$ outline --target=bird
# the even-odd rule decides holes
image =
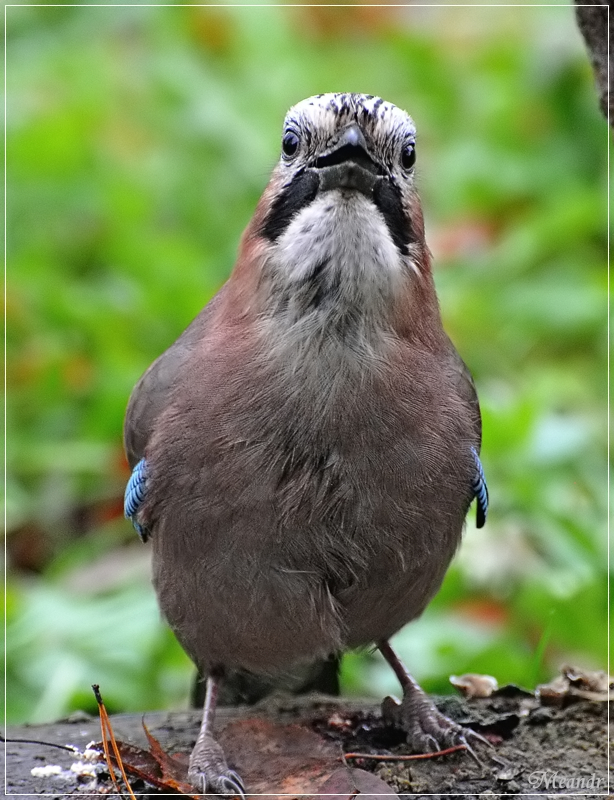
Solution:
[[[477,526],[485,524],[489,498],[480,458],[481,416],[473,378],[442,326],[416,178],[416,126],[407,112],[378,96],[355,93],[324,93],[305,99],[288,110],[283,126],[280,158],[240,242],[237,261],[226,283],[178,338],[145,372],[131,394],[124,423],[124,445],[132,473],[125,492],[125,512],[144,541],[151,540],[153,581],[161,612],[184,649],[207,679],[202,725],[189,761],[188,778],[199,791],[245,796],[244,782],[229,765],[213,731],[216,702],[224,677],[236,669],[263,676],[279,675],[297,665],[366,646],[376,645],[401,682],[402,702],[385,698],[384,717],[403,728],[414,751],[431,752],[455,744],[475,745],[486,740],[442,715],[411,676],[389,643],[391,636],[420,615],[439,588],[460,540],[469,506],[477,500]]]

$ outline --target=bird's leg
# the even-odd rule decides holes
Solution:
[[[189,760],[188,779],[199,792],[236,796],[245,798],[245,789],[240,777],[232,770],[228,766],[222,749],[211,734],[212,730],[219,687],[223,676],[223,669],[211,670],[207,678],[206,691],[201,728]]]
[[[400,727],[406,732],[408,742],[415,751],[421,753],[435,752],[456,745],[464,745],[477,763],[481,764],[470,744],[481,743],[490,747],[490,743],[479,734],[454,722],[439,711],[408,672],[387,641],[381,641],[376,645],[397,676],[403,691],[403,697],[400,704],[391,697],[385,697],[382,706],[382,713],[385,721]]]

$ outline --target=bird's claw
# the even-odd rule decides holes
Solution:
[[[245,800],[246,796],[246,791],[242,781],[238,774],[234,770],[228,769],[223,775],[206,768],[196,771],[189,770],[188,775],[188,780],[199,793],[206,794],[224,795],[230,797],[237,797],[241,800]]]
[[[198,740],[190,759],[188,774],[188,780],[201,794],[216,794],[240,798],[240,800],[245,800],[246,792],[244,785],[239,775],[227,765],[222,749],[216,741],[210,736],[204,736]]]
[[[382,703],[382,714],[385,721],[402,728],[407,733],[407,741],[415,752],[422,753],[436,752],[451,747],[462,745],[477,764],[483,766],[471,745],[479,743],[491,747],[491,743],[481,735],[453,721],[440,712],[422,691],[413,687],[411,692],[405,694],[401,703],[387,696]]]
[[[241,800],[245,800],[246,792],[244,785],[239,775],[233,770],[229,770],[220,780],[220,784],[224,791],[221,793],[237,795]]]

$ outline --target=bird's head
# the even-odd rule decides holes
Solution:
[[[240,262],[258,261],[270,296],[276,301],[269,308],[283,309],[290,323],[314,315],[326,323],[325,310],[338,317],[351,312],[355,317],[373,312],[381,316],[393,305],[393,300],[430,270],[420,201],[415,189],[416,128],[408,113],[376,96],[348,93],[330,93],[307,98],[290,109],[285,118],[281,140],[281,156],[243,240]]]
[[[403,255],[407,255],[412,236],[403,199],[409,200],[413,193],[416,130],[412,120],[405,112],[377,97],[355,94],[325,94],[305,100],[290,109],[284,121],[281,158],[271,182],[275,190],[275,198],[269,210],[263,232],[265,236],[274,241],[281,236],[301,212],[309,208],[314,202],[318,205],[354,203],[365,208],[369,206],[384,219],[391,239]]]

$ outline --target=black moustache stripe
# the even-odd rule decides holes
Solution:
[[[416,240],[411,222],[405,214],[399,189],[387,180],[379,180],[376,184],[373,191],[373,199],[377,207],[383,215],[390,234],[394,243],[402,255],[409,255],[408,245]]]
[[[317,194],[320,181],[318,175],[312,172],[299,172],[284,189],[274,202],[264,222],[262,229],[263,236],[272,241],[276,241],[285,231],[293,218],[302,208],[310,204]]]
[[[318,192],[320,181],[318,174],[311,171],[303,171],[298,173],[275,200],[262,226],[262,233],[264,237],[274,242],[283,234],[296,214],[314,200]],[[408,245],[416,240],[410,221],[405,214],[399,189],[387,180],[381,179],[376,182],[373,191],[373,201],[383,216],[394,244],[402,255],[409,255]]]

